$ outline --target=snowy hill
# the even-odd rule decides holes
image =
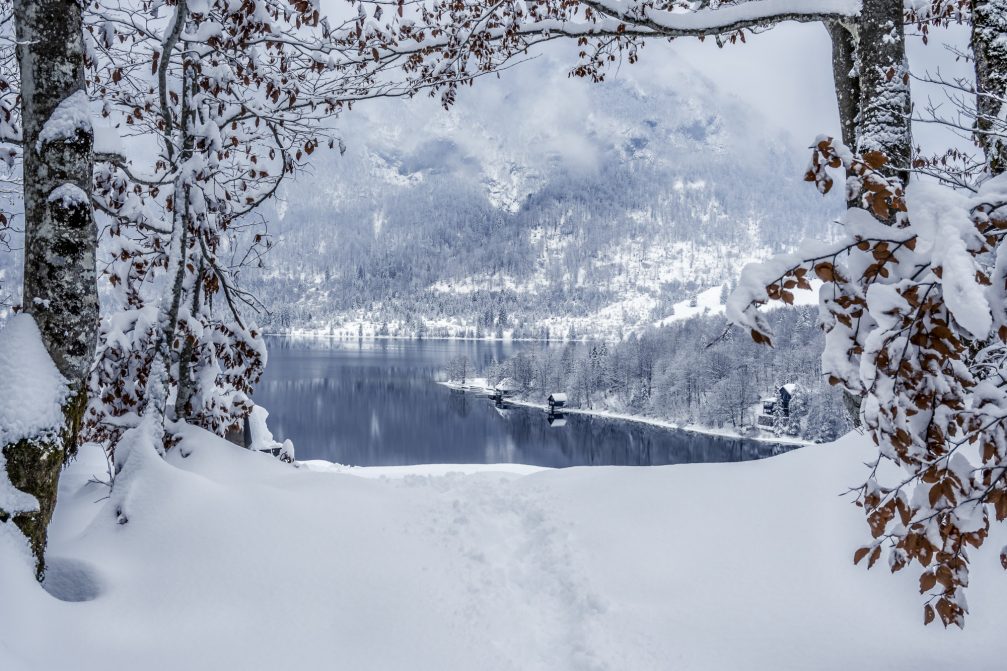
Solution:
[[[915,570],[890,574],[885,564],[869,572],[851,562],[854,548],[870,535],[861,511],[839,493],[865,476],[871,441],[856,436],[757,462],[644,468],[598,467],[540,471],[526,467],[427,467],[344,470],[324,462],[297,469],[196,430],[188,428],[184,442],[163,460],[154,456],[119,476],[113,500],[93,476],[104,478],[105,461],[97,450],[85,449],[63,477],[53,532],[47,588],[70,604],[47,595],[32,577],[30,558],[8,525],[0,525],[0,669],[353,669],[358,671],[474,669],[498,671],[800,669],[950,669],[1002,669],[1007,585],[995,550],[1007,540],[999,524],[973,560],[967,628],[924,627]]]
[[[571,326],[580,334],[613,334],[620,329],[638,329],[671,315],[674,304],[733,280],[744,263],[793,246],[804,237],[829,235],[827,223],[838,202],[823,199],[801,181],[804,157],[790,154],[781,130],[683,63],[657,81],[644,81],[645,70],[626,69],[614,80],[598,85],[566,78],[563,63],[548,55],[495,81],[478,82],[479,96],[463,94],[457,107],[445,114],[431,99],[396,106],[394,115],[379,105],[347,116],[341,129],[348,148],[344,157],[333,151],[320,157],[312,172],[288,186],[269,229],[279,243],[262,271],[249,277],[274,313],[268,325],[275,329],[297,327],[340,332],[441,333],[512,332],[516,335],[566,334]],[[547,81],[545,88],[524,85],[527,80]]]

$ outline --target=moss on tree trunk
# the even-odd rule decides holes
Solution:
[[[0,509],[0,523],[12,521],[26,537],[36,561],[36,577],[41,581],[45,574],[45,551],[47,540],[47,531],[56,503],[59,475],[65,463],[76,455],[77,440],[86,404],[86,394],[81,390],[64,407],[65,425],[58,439],[50,441],[26,439],[2,447],[8,479],[15,488],[33,496],[38,502],[38,511],[12,513]]]
[[[47,538],[47,530],[55,505],[59,474],[64,462],[64,449],[56,442],[40,442],[26,439],[4,447],[3,452],[7,462],[7,475],[14,487],[35,497],[39,505],[38,511],[13,514],[13,522],[27,538],[36,561],[36,574],[39,580],[43,579],[45,569],[44,554]]]

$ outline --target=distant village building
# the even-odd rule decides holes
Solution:
[[[796,390],[797,385],[792,383],[781,386],[778,390],[776,396],[766,397],[762,399],[762,411],[757,419],[757,423],[760,427],[773,429],[778,418],[788,419],[790,415],[790,403]]]
[[[513,378],[507,377],[497,383],[494,387],[494,391],[505,396],[513,396],[520,388],[519,386]]]
[[[521,387],[512,378],[508,377],[503,379],[495,385],[491,394],[490,398],[499,404],[503,402],[507,398],[514,396]]]

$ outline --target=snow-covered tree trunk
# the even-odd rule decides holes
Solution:
[[[860,85],[856,62],[856,24],[837,20],[824,23],[830,37],[832,46],[832,64],[834,85],[843,143],[849,147],[855,147],[857,143],[858,120],[860,109]],[[856,199],[851,199],[848,194],[848,206],[856,207]]]
[[[196,382],[192,374],[192,366],[195,355],[195,343],[193,339],[187,338],[179,355],[177,388],[175,406],[176,417],[187,420],[192,401],[196,393]],[[200,286],[203,280],[204,268],[203,262],[200,261],[193,283],[191,291],[191,315],[197,315],[200,310]]]
[[[905,48],[902,0],[864,0],[860,19],[855,26],[835,21],[826,23],[833,45],[833,72],[844,145],[856,148],[859,154],[886,162],[881,168],[882,175],[899,177],[903,184],[908,182],[912,148],[909,72]],[[861,396],[844,389],[844,403],[855,424],[859,426]],[[859,188],[846,188],[847,207],[862,207]],[[847,168],[847,181],[850,186],[860,180]],[[895,223],[896,212],[892,209],[885,218],[885,223]]]
[[[995,176],[1007,170],[1007,138],[1002,134],[1007,110],[1007,0],[973,0],[972,42],[976,79],[978,116],[976,122],[977,138],[985,154],[990,172]]]
[[[156,430],[158,451],[163,448],[163,433],[170,392],[170,372],[173,365],[174,351],[172,347],[181,307],[185,270],[184,257],[187,248],[190,210],[190,175],[179,169],[174,181],[173,202],[171,221],[172,231],[168,247],[167,279],[158,308],[158,333],[155,347],[156,352],[147,390],[148,405],[144,415],[153,419]],[[167,86],[167,74],[173,51],[177,45],[188,16],[188,6],[185,0],[178,2],[172,26],[164,41],[163,55],[158,70],[160,105],[165,136],[165,146],[168,159],[184,165],[192,156],[190,92],[191,80],[190,63],[183,62],[181,77],[180,130],[182,148],[179,156],[175,156],[173,130],[176,120],[172,112]]]
[[[81,387],[94,353],[98,308],[95,266],[96,229],[89,196],[93,169],[93,137],[84,85],[84,53],[80,5],[74,0],[18,0],[15,4],[22,88],[24,155],[25,260],[23,305],[33,315],[43,336],[43,340],[58,369],[77,388]]]
[[[909,71],[906,56],[902,0],[864,0],[860,19],[857,54],[859,62],[860,118],[856,147],[861,155],[881,154],[888,160],[881,172],[891,176],[898,176],[905,184],[908,180],[912,143],[910,105]]]
[[[843,143],[853,148],[856,144],[857,119],[859,112],[860,99],[859,84],[855,60],[856,54],[855,25],[848,22],[836,20],[823,23],[831,38],[833,76]]]
[[[21,80],[25,230],[23,305],[33,315],[46,350],[69,385],[70,393],[64,405],[65,426],[59,441],[23,441],[3,447],[12,484],[39,500],[38,512],[20,517],[19,526],[28,538],[37,558],[39,577],[43,574],[46,531],[54,507],[59,473],[65,458],[74,452],[85,403],[85,381],[94,353],[98,315],[95,261],[96,229],[90,198],[93,163],[93,135],[84,88],[84,50],[80,4],[73,0],[15,0],[14,9]]]

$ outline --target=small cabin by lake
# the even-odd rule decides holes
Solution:
[[[778,390],[776,396],[762,398],[762,410],[757,419],[757,423],[760,427],[771,428],[775,425],[776,417],[789,418],[790,412],[790,403],[796,390],[797,385],[792,383],[781,386]]]
[[[562,409],[566,404],[568,399],[566,393],[553,393],[548,396],[547,401],[550,412],[554,412],[559,409]]]
[[[494,386],[490,396],[491,399],[499,403],[510,397],[514,396],[521,387],[511,378],[504,378]]]

